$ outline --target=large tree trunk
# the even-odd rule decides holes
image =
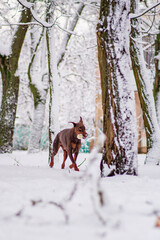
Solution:
[[[19,77],[15,77],[14,74],[10,68],[9,58],[5,56],[0,56],[0,61],[1,61],[0,65],[2,78],[2,84],[3,88],[2,95],[2,99],[0,113],[0,129],[1,127],[0,134],[0,153],[9,152],[13,151],[12,150],[12,146],[13,136],[15,117],[18,98],[19,82]]]
[[[23,26],[19,25],[17,28],[13,37],[13,40],[11,46],[11,54],[8,56],[4,56],[0,55],[0,68],[2,79],[2,89],[3,87],[2,95],[2,99],[0,111],[0,128],[1,126],[0,135],[0,153],[8,152],[12,152],[13,136],[14,128],[16,112],[18,98],[19,82],[19,78],[20,77],[16,76],[16,71],[18,67],[18,62],[25,36],[26,32],[27,32],[28,26]],[[24,23],[30,21],[31,17],[30,10],[26,10],[21,12],[20,23]]]
[[[106,136],[106,140],[104,145],[103,156],[101,163],[101,168],[102,176],[112,175],[113,173],[121,174],[125,173],[130,174],[136,174],[136,164],[137,159],[136,148],[136,134],[135,117],[133,113],[134,98],[129,85],[130,81],[129,56],[129,35],[130,25],[129,18],[130,4],[124,0],[116,0],[118,1],[111,0],[107,1],[105,0],[101,0],[100,16],[100,20],[97,27],[98,49],[98,57],[100,69],[102,93],[103,117],[103,130]]]
[[[156,113],[155,104],[153,94],[153,86],[150,81],[144,61],[143,51],[142,44],[141,45],[142,39],[140,33],[139,25],[137,19],[132,19],[131,21],[132,25],[131,32],[130,47],[130,51],[133,71],[135,78],[138,92],[141,106],[143,114],[144,125],[145,127],[147,139],[147,147],[148,151],[147,160],[148,162],[159,163],[160,153],[159,147],[160,143],[160,130],[158,124]],[[136,2],[137,1],[133,0],[131,2],[131,11],[133,14],[136,8]]]

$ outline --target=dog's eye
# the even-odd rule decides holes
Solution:
[[[80,133],[82,130],[80,127],[79,129]]]

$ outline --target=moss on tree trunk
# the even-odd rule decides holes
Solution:
[[[12,152],[13,138],[14,126],[15,122],[16,112],[18,99],[19,83],[19,78],[20,77],[16,76],[16,71],[18,67],[18,62],[25,36],[28,26],[23,26],[19,25],[14,35],[11,47],[11,54],[8,56],[4,56],[0,55],[0,68],[2,79],[2,99],[0,111],[0,129],[1,127],[0,134],[0,153],[8,152]],[[28,22],[31,20],[31,15],[30,10],[25,10],[27,11],[22,11],[20,19],[19,23],[23,23]]]
[[[152,137],[154,133],[154,125],[153,125],[151,113],[150,108],[149,97],[147,88],[143,73],[145,70],[141,61],[143,61],[143,53],[140,48],[139,43],[137,43],[136,39],[139,39],[140,35],[138,24],[138,20],[136,19],[132,19],[131,22],[131,30],[130,47],[130,51],[132,66],[133,71],[136,83],[141,106],[143,114],[143,119],[146,133],[147,141],[147,148],[149,149],[152,147],[153,141]],[[136,8],[136,2],[137,1],[133,0],[131,2],[131,12],[134,13]]]

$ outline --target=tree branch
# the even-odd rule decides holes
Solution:
[[[151,10],[159,5],[160,5],[160,2],[159,2],[155,4],[145,10],[141,13],[139,14],[135,14],[131,13],[130,15],[130,19],[136,19],[144,15]]]
[[[42,26],[46,28],[52,28],[53,26],[54,24],[55,26],[55,22],[50,24],[51,23],[47,23],[47,22],[42,20],[37,14],[34,9],[34,4],[32,3],[30,3],[25,0],[17,0],[22,6],[28,9],[30,9],[31,12],[34,19]]]
[[[66,48],[72,35],[75,28],[79,19],[79,15],[81,15],[84,8],[84,4],[82,2],[79,6],[79,7],[73,19],[68,31],[67,32],[64,37],[62,42],[61,51],[58,57],[57,66],[59,66],[59,65],[62,61],[64,57],[65,51]]]
[[[18,26],[22,26],[35,25],[42,26],[40,23],[36,22],[28,22],[24,23],[26,22],[20,23],[16,22],[18,23],[1,24],[0,23],[0,28],[4,26],[12,26],[17,25]]]

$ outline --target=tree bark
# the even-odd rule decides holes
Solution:
[[[152,153],[152,154],[148,154],[147,159],[148,157],[151,159],[149,161],[157,162],[156,158],[157,159],[159,159],[158,152],[159,152],[158,148],[160,148],[158,146],[160,142],[160,132],[158,124],[153,93],[153,86],[148,76],[146,67],[144,61],[143,51],[142,44],[140,43],[142,39],[140,32],[138,21],[137,19],[132,19],[131,22],[132,26],[131,30],[130,47],[130,51],[133,71],[135,78],[136,83],[139,97],[142,110],[143,114],[143,119],[146,132],[147,140],[147,146],[148,152]],[[133,0],[131,2],[131,12],[134,13],[136,9],[136,2],[137,1]],[[154,155],[152,150],[150,152],[151,148],[153,150],[154,147],[155,153]]]
[[[147,141],[147,146],[148,152],[146,161],[158,164],[159,163],[160,155],[159,144],[160,146],[160,130],[158,124],[153,93],[153,86],[148,76],[146,67],[144,61],[143,50],[141,42],[142,42],[142,38],[140,32],[138,21],[137,19],[132,19],[131,22],[132,26],[131,30],[130,47],[130,52],[133,71],[135,78],[136,83],[139,97],[142,110],[143,114],[143,119],[146,133]],[[131,2],[131,12],[134,13],[136,8],[136,2],[137,1],[133,0]]]
[[[160,33],[158,33],[155,41],[155,79],[153,91],[156,107],[156,108],[158,119],[159,125],[160,123],[160,111],[159,107],[160,101]],[[160,30],[160,22],[159,24],[159,32]]]
[[[0,68],[2,79],[2,85],[3,89],[2,94],[2,99],[0,111],[0,124],[1,128],[0,135],[0,153],[8,152],[12,152],[13,140],[13,136],[17,105],[18,97],[19,85],[20,79],[19,81],[19,76],[16,76],[16,71],[18,67],[18,62],[21,51],[21,50],[28,27],[27,25],[23,26],[19,25],[16,30],[13,39],[11,46],[11,54],[8,56],[4,56],[0,55]],[[26,10],[21,12],[20,23],[24,23],[30,21],[31,17],[30,10]]]
[[[58,89],[59,91],[58,83],[57,64],[55,42],[54,29],[54,25],[52,28],[48,28],[46,31],[46,40],[47,50],[48,68],[49,88],[49,97],[50,95],[49,104],[49,162],[50,160],[53,142],[53,140],[56,135],[59,131],[60,130],[59,121],[59,102],[58,100],[59,96]],[[54,10],[52,5],[48,3],[46,16],[47,22],[50,22],[52,18]]]
[[[133,98],[134,98],[129,88],[129,71],[130,73],[129,64],[129,15],[130,7],[126,0],[119,1],[109,0],[110,1],[101,0],[100,15],[100,20],[97,27],[98,51],[98,56],[101,78],[102,95],[103,117],[103,130],[106,136],[106,140],[104,145],[102,161],[101,162],[101,170],[102,176],[109,176],[115,173],[120,174],[126,173],[129,174],[136,174],[136,163],[137,157],[136,153],[135,118],[132,107],[134,103]]]
[[[143,111],[143,118],[146,132],[147,140],[147,148],[150,148],[152,145],[152,139],[151,137],[153,133],[153,124],[151,118],[149,106],[149,95],[147,87],[145,81],[143,73],[143,67],[145,68],[144,63],[142,67],[142,62],[144,62],[143,54],[142,45],[140,50],[140,44],[137,42],[140,37],[140,32],[138,29],[138,20],[136,19],[132,19],[134,20],[131,20],[132,27],[131,28],[130,50],[132,65],[134,75],[137,87],[139,97],[141,106]],[[131,11],[135,12],[135,6],[136,4],[134,0],[132,1],[131,10]],[[145,70],[144,68],[144,73],[146,70],[146,68]]]
[[[45,108],[48,89],[48,78],[44,75],[48,75],[43,71],[45,70],[46,62],[46,46],[45,29],[43,29],[35,48],[33,52],[32,53],[32,58],[28,68],[28,75],[30,84],[29,84],[31,92],[32,92],[34,101],[34,109],[33,118],[29,143],[28,150],[29,153],[34,153],[40,151],[40,148],[41,138],[43,126],[45,114]],[[37,53],[38,48],[40,45],[42,39],[41,54],[41,60],[39,64],[41,64],[41,71],[39,74],[38,81],[36,85],[36,79],[34,82],[32,79],[34,76],[34,67],[36,64],[35,60],[35,56]],[[39,81],[41,83],[39,89],[38,85]],[[33,75],[32,77],[30,76]]]

